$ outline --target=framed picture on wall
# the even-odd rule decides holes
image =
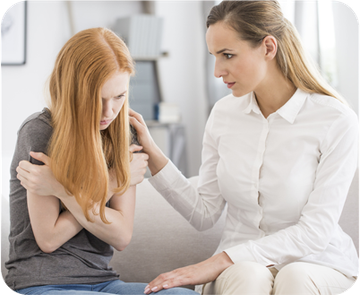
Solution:
[[[1,65],[21,65],[25,64],[26,60],[26,24],[27,4],[26,0],[15,4],[6,12],[2,20],[1,26],[2,52]]]

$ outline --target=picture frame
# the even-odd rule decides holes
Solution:
[[[1,25],[2,52],[1,61],[1,65],[24,65],[26,62],[26,37],[27,15],[27,1],[23,1],[15,4],[6,12],[3,18]]]

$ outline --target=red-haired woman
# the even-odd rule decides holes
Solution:
[[[108,29],[96,28],[79,32],[66,43],[58,55],[49,83],[51,101],[48,108],[27,118],[19,130],[17,145],[11,166],[10,197],[10,214],[11,222],[9,259],[6,263],[7,270],[6,283],[13,289],[22,294],[56,294],[60,295],[97,294],[141,294],[146,284],[138,283],[125,283],[119,280],[119,275],[108,265],[113,253],[113,247],[120,251],[128,245],[132,236],[135,201],[135,185],[143,179],[148,157],[145,153],[134,156],[131,168],[131,152],[142,148],[129,145],[128,94],[129,80],[134,71],[133,61],[124,42]],[[166,294],[181,294],[196,293],[187,289],[171,289]]]

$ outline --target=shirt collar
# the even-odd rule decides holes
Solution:
[[[292,97],[280,108],[275,112],[278,113],[278,114],[290,123],[294,123],[295,119],[303,105],[305,100],[308,95],[309,94],[305,92],[298,88]],[[257,114],[261,114],[261,111],[257,103],[254,92],[251,92],[249,99],[249,103],[244,111],[247,115],[248,114],[252,111]]]
[[[277,113],[290,123],[293,124],[304,103],[306,98],[309,94],[305,92],[298,88],[292,97],[280,108],[275,112]]]
[[[244,111],[247,115],[248,114],[252,111],[256,113],[257,114],[261,114],[261,111],[257,103],[254,92],[251,92],[249,98],[249,103],[247,107]]]

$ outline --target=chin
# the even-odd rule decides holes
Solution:
[[[100,129],[98,130],[102,131],[107,129],[108,128],[108,124],[107,126],[100,126]]]
[[[250,93],[252,90],[235,89],[234,89],[232,91],[232,95],[236,97],[241,97],[246,95]]]

